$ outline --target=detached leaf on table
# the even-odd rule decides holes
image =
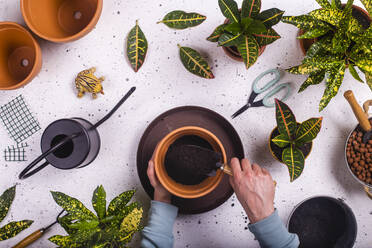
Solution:
[[[137,19],[135,27],[131,29],[128,35],[127,42],[127,56],[131,64],[131,65],[135,72],[136,72],[140,69],[143,64],[144,63],[148,48],[148,43],[146,38],[144,34],[138,24],[138,20]]]
[[[11,222],[4,226],[0,228],[0,241],[6,240],[16,236],[17,234],[31,226],[31,224],[34,222],[30,220],[22,220],[24,221],[12,222]]]
[[[191,27],[193,27],[199,25],[205,21],[207,17],[197,13],[186,13],[185,11],[177,10],[169,13],[164,17],[162,21],[156,22],[159,23],[163,23],[167,26],[171,28],[178,29],[185,29]]]
[[[5,191],[0,197],[0,222],[5,218],[7,214],[14,199],[16,191],[16,186],[13,186]]]
[[[200,54],[200,53],[193,49],[188,47],[181,47],[179,44],[178,46],[180,50],[180,57],[183,64],[188,71],[194,74],[207,79],[212,79],[215,77],[214,76],[207,62]]]

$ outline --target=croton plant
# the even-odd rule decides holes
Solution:
[[[95,214],[88,209],[78,200],[60,192],[52,192],[52,195],[57,204],[63,208],[68,214],[59,218],[59,223],[69,235],[65,236],[57,235],[48,239],[57,245],[61,248],[114,248],[119,248],[126,247],[135,233],[141,230],[140,222],[142,218],[143,211],[137,202],[129,203],[135,192],[134,190],[127,191],[121,194],[112,200],[106,209],[106,193],[103,186],[99,186],[94,191],[92,199],[92,204],[96,214]]]
[[[276,40],[280,38],[280,36],[272,27],[280,21],[284,12],[276,8],[269,9],[261,12],[261,0],[244,0],[240,11],[237,4],[234,0],[218,0],[219,6],[223,15],[228,19],[228,23],[223,24],[217,27],[207,40],[213,42],[218,42],[218,46],[231,47],[235,47],[242,57],[247,69],[253,65],[258,58],[260,48],[272,43]]]
[[[304,91],[308,86],[320,84],[326,77],[326,88],[323,96],[320,102],[319,111],[322,111],[337,94],[344,78],[345,70],[348,68],[352,76],[358,81],[363,82],[358,73],[356,67],[364,74],[367,83],[372,91],[372,27],[368,25],[367,19],[367,26],[363,26],[361,22],[352,14],[353,4],[354,0],[348,0],[344,6],[340,0],[316,0],[322,8],[312,11],[306,15],[296,16],[284,16],[281,21],[294,25],[306,32],[297,39],[311,39],[316,38],[315,42],[308,50],[302,64],[289,69],[288,72],[296,74],[309,74],[308,78],[301,86],[299,92]],[[361,0],[370,15],[372,14],[372,0]]]
[[[21,221],[14,221],[7,224],[2,227],[0,227],[0,241],[3,241],[11,238],[15,236],[22,231],[28,228],[34,222],[30,220],[23,220]],[[0,223],[6,217],[13,202],[16,192],[16,186],[13,186],[5,191],[0,197]]]
[[[291,183],[300,176],[303,171],[305,162],[305,157],[301,149],[305,144],[313,141],[317,136],[320,131],[322,122],[322,118],[312,118],[307,120],[300,124],[297,123],[295,116],[289,107],[278,99],[275,100],[276,110],[276,119],[279,135],[273,138],[271,141],[282,150],[282,162],[288,167]]]

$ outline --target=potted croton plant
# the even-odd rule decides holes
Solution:
[[[320,84],[326,77],[326,88],[323,96],[320,102],[319,111],[322,111],[337,94],[344,78],[345,70],[348,68],[352,76],[358,81],[363,82],[358,73],[357,69],[364,73],[366,82],[372,90],[372,27],[370,26],[372,9],[372,0],[361,0],[368,13],[361,8],[353,5],[354,0],[348,0],[346,4],[342,4],[340,0],[316,0],[322,8],[312,11],[306,15],[294,16],[284,16],[281,21],[294,25],[300,29],[300,35],[298,38],[306,53],[305,57],[300,65],[288,69],[289,73],[309,75],[305,82],[300,86],[299,92],[304,91],[308,86]]]
[[[57,204],[61,206],[68,214],[58,219],[59,224],[63,227],[69,236],[56,235],[48,239],[57,245],[61,248],[69,248],[73,247],[78,248],[96,247],[103,248],[112,248],[127,247],[136,232],[141,230],[140,222],[142,218],[143,210],[136,201],[128,204],[132,198],[135,192],[134,190],[127,191],[114,198],[106,208],[106,193],[103,187],[99,185],[93,193],[92,204],[96,214],[95,214],[88,209],[78,200],[60,192],[52,192],[52,195]]]
[[[261,12],[261,0],[244,0],[242,4],[242,8],[238,9],[237,3],[233,0],[219,0],[219,6],[223,15],[227,18],[224,24],[217,27],[214,31],[207,39],[209,41],[218,43],[218,46],[222,46],[227,54],[232,58],[240,61],[244,61],[247,69],[253,65],[257,60],[260,54],[264,51],[265,47],[281,37],[272,27],[280,21],[284,12],[276,8],[269,9]]]
[[[307,120],[302,123],[297,123],[295,116],[289,107],[282,102],[276,99],[275,101],[276,109],[276,118],[277,126],[270,135],[269,144],[270,151],[274,158],[283,163],[288,167],[291,183],[300,176],[304,168],[305,160],[309,155],[312,149],[312,142],[316,137],[320,131],[322,122],[322,118],[312,118]]]

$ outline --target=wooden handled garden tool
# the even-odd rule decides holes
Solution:
[[[58,220],[63,213],[64,211],[60,212],[56,219],[56,221],[44,228],[42,228],[38,230],[31,234],[21,241],[16,245],[12,248],[24,248],[30,245],[34,242],[41,238],[50,228],[59,222]]]
[[[344,96],[349,103],[360,125],[365,132],[362,139],[363,143],[367,143],[372,137],[372,127],[369,121],[367,114],[363,111],[362,107],[358,104],[354,95],[352,91],[350,90],[349,90],[344,93]]]

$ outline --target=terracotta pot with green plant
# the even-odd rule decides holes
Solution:
[[[119,247],[127,247],[128,243],[132,240],[134,234],[142,229],[140,225],[143,211],[137,202],[129,203],[135,192],[134,190],[127,191],[114,198],[106,207],[106,193],[103,186],[98,186],[93,194],[92,203],[96,215],[88,209],[78,200],[60,192],[52,192],[52,195],[57,204],[61,206],[68,214],[58,219],[59,224],[63,227],[69,236],[56,235],[48,239],[61,248],[68,248],[73,247],[77,248],[96,247],[104,248]]]
[[[269,141],[269,149],[274,158],[283,163],[288,167],[291,183],[300,176],[304,168],[305,160],[310,154],[312,147],[312,142],[316,137],[320,131],[322,122],[322,118],[312,118],[300,124],[296,120],[295,116],[289,107],[282,102],[276,99],[275,101],[276,109],[276,116],[277,126],[271,133]]]
[[[272,27],[280,21],[284,12],[276,8],[269,9],[261,12],[261,0],[244,0],[242,4],[242,8],[238,9],[237,3],[233,0],[219,0],[219,5],[222,13],[227,19],[224,24],[217,27],[207,40],[213,42],[218,42],[218,46],[222,46],[228,55],[233,58],[244,62],[247,69],[253,65],[257,60],[259,56],[263,51],[266,45],[269,45],[281,37]]]
[[[357,71],[357,67],[365,76],[366,81],[372,91],[372,29],[370,25],[370,16],[372,12],[372,0],[361,0],[368,12],[369,16],[360,8],[353,5],[354,0],[348,0],[346,4],[342,4],[340,0],[316,0],[322,8],[312,11],[308,14],[299,16],[286,16],[282,17],[282,21],[294,25],[303,31],[298,38],[299,40],[314,39],[312,44],[307,42],[307,51],[301,65],[288,69],[289,72],[295,74],[305,74],[310,75],[302,85],[298,91],[301,92],[311,85],[315,85],[320,84],[326,77],[326,88],[319,105],[319,111],[322,111],[337,94],[344,78],[345,70],[348,68],[353,77],[358,81],[363,82]]]

